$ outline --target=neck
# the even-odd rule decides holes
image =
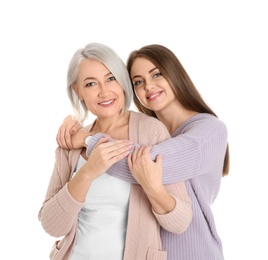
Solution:
[[[113,138],[119,139],[120,135],[121,137],[120,139],[124,138],[128,138],[128,133],[129,115],[129,111],[124,114],[118,114],[112,117],[104,118],[102,118],[98,117],[95,121],[93,126],[91,130],[94,132],[104,133],[109,135]]]
[[[197,112],[185,109],[184,107],[176,107],[169,111],[156,111],[157,118],[165,125],[170,134],[173,134],[175,130],[190,118],[195,115],[199,113]]]

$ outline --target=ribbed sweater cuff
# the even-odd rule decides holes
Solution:
[[[86,156],[88,157],[92,150],[96,144],[102,137],[106,136],[106,135],[102,133],[98,133],[94,135],[93,134],[92,138],[90,138],[89,142],[87,144]]]
[[[161,226],[168,231],[175,233],[181,234],[182,233],[186,230],[190,223],[192,218],[192,214],[191,203],[187,202],[188,201],[183,201],[170,194],[175,200],[176,204],[175,208],[171,211],[165,214],[159,214],[152,210],[154,215]]]
[[[65,184],[65,186],[61,189],[57,195],[57,200],[62,209],[66,212],[70,214],[78,214],[78,213],[81,209],[83,205],[83,203],[77,201],[70,195],[67,185],[69,184]]]

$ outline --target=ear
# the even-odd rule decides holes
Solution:
[[[71,86],[76,93],[80,100],[83,101],[83,97],[80,92],[79,90],[79,86],[75,83],[74,82]]]

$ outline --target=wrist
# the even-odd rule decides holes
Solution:
[[[87,135],[84,139],[84,147],[86,147],[87,148],[91,138],[94,134],[93,133],[89,133],[89,135]]]
[[[89,140],[91,136],[89,135],[85,137],[84,142],[84,147],[87,148],[88,146]]]

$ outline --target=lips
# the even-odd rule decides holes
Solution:
[[[110,106],[114,103],[115,99],[111,99],[109,100],[103,101],[98,103],[98,105],[103,106],[103,107]]]
[[[150,100],[154,100],[155,99],[161,95],[162,91],[157,92],[151,93],[146,96],[146,99]]]

